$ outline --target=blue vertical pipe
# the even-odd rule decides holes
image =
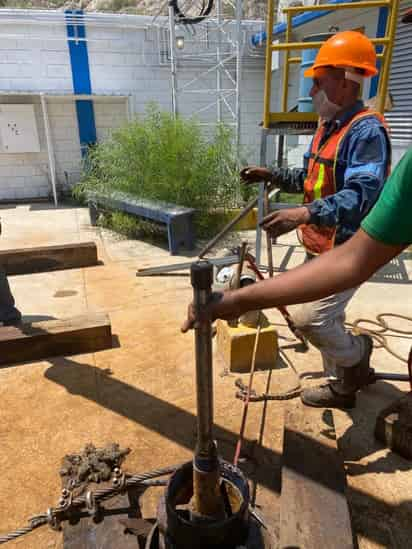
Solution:
[[[86,30],[84,22],[84,15],[83,10],[66,10],[65,15],[73,85],[73,90],[75,94],[92,94],[88,53],[86,38]],[[96,143],[97,139],[93,102],[90,100],[75,100],[82,158],[86,155],[89,146]]]

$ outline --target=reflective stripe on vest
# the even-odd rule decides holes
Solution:
[[[330,196],[336,193],[336,170],[340,147],[342,141],[354,124],[361,119],[368,117],[375,117],[381,122],[388,134],[389,142],[389,131],[385,119],[380,113],[368,109],[364,109],[352,117],[340,128],[329,136],[325,143],[320,147],[320,143],[325,131],[323,127],[319,128],[313,138],[308,167],[308,174],[304,184],[304,204],[308,204],[316,200]],[[315,225],[301,225],[298,232],[299,238],[306,249],[312,254],[319,254],[333,248],[336,234],[336,227],[319,227]]]
[[[318,177],[313,190],[314,194],[314,200],[321,198],[321,196],[322,186],[324,182],[325,172],[325,165],[320,163]]]

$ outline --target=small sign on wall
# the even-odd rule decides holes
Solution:
[[[1,153],[25,153],[40,152],[40,146],[35,114],[34,105],[30,104],[0,104],[0,128],[2,143]]]

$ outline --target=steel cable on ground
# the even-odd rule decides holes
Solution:
[[[370,335],[378,345],[374,348],[382,348],[400,361],[409,365],[411,360],[399,354],[391,348],[387,340],[387,336],[399,334],[404,335],[412,335],[412,330],[403,330],[396,328],[392,328],[382,317],[391,317],[412,322],[412,317],[405,315],[394,313],[382,313],[376,316],[376,320],[364,318],[359,318],[352,322],[345,322],[345,325],[352,330],[361,334]],[[265,393],[257,394],[253,392],[249,395],[248,402],[259,402],[267,400],[286,400],[295,398],[300,395],[302,388],[299,380],[296,386],[283,393]],[[237,398],[244,400],[246,396],[246,387],[237,380],[235,384],[241,390],[236,393]],[[279,352],[283,354],[282,358],[287,361],[289,365],[294,371],[298,379],[301,378],[292,363],[284,352],[280,348]],[[373,324],[377,329],[369,329],[360,327],[359,324]],[[409,373],[412,382],[412,369]],[[386,334],[386,332],[393,332],[393,334]],[[412,354],[412,346],[411,348],[411,356]]]
[[[9,533],[0,535],[0,544],[6,543],[29,533],[39,527],[49,523],[53,528],[53,524],[58,524],[60,520],[64,520],[64,515],[70,508],[86,506],[87,500],[87,496],[79,496],[72,499],[69,506],[50,508],[46,514],[36,515],[29,519],[29,524],[23,527],[17,529]],[[123,475],[123,481],[120,485],[96,490],[92,493],[94,501],[97,503],[104,501],[128,488],[141,485],[149,485],[148,481],[155,478],[173,473],[180,465],[175,465],[131,476]],[[165,483],[156,481],[152,485],[159,486]]]
[[[345,321],[345,325],[352,329],[362,334],[369,335],[376,341],[389,353],[402,362],[408,364],[408,359],[400,355],[389,346],[386,332],[393,332],[393,334],[412,335],[412,330],[401,330],[397,328],[392,328],[382,317],[392,317],[408,321],[412,323],[412,317],[405,315],[393,313],[382,313],[377,315],[375,320],[360,318],[351,323]],[[364,323],[373,324],[381,329],[369,329],[360,327],[359,325]]]

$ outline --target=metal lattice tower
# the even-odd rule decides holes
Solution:
[[[175,13],[173,7],[169,6],[167,33],[162,36],[169,42],[160,47],[168,50],[171,74],[172,109],[174,114],[188,114],[199,117],[202,125],[213,128],[221,121],[233,127],[237,149],[239,150],[240,140],[240,88],[243,50],[245,43],[245,34],[242,30],[242,0],[214,0],[213,10],[204,20],[193,25],[181,23]],[[189,95],[198,97],[202,105],[188,113],[185,108]],[[192,70],[194,74],[192,78],[187,79],[186,74]],[[191,13],[189,0],[187,4],[187,13]],[[196,5],[192,8],[196,13]]]

